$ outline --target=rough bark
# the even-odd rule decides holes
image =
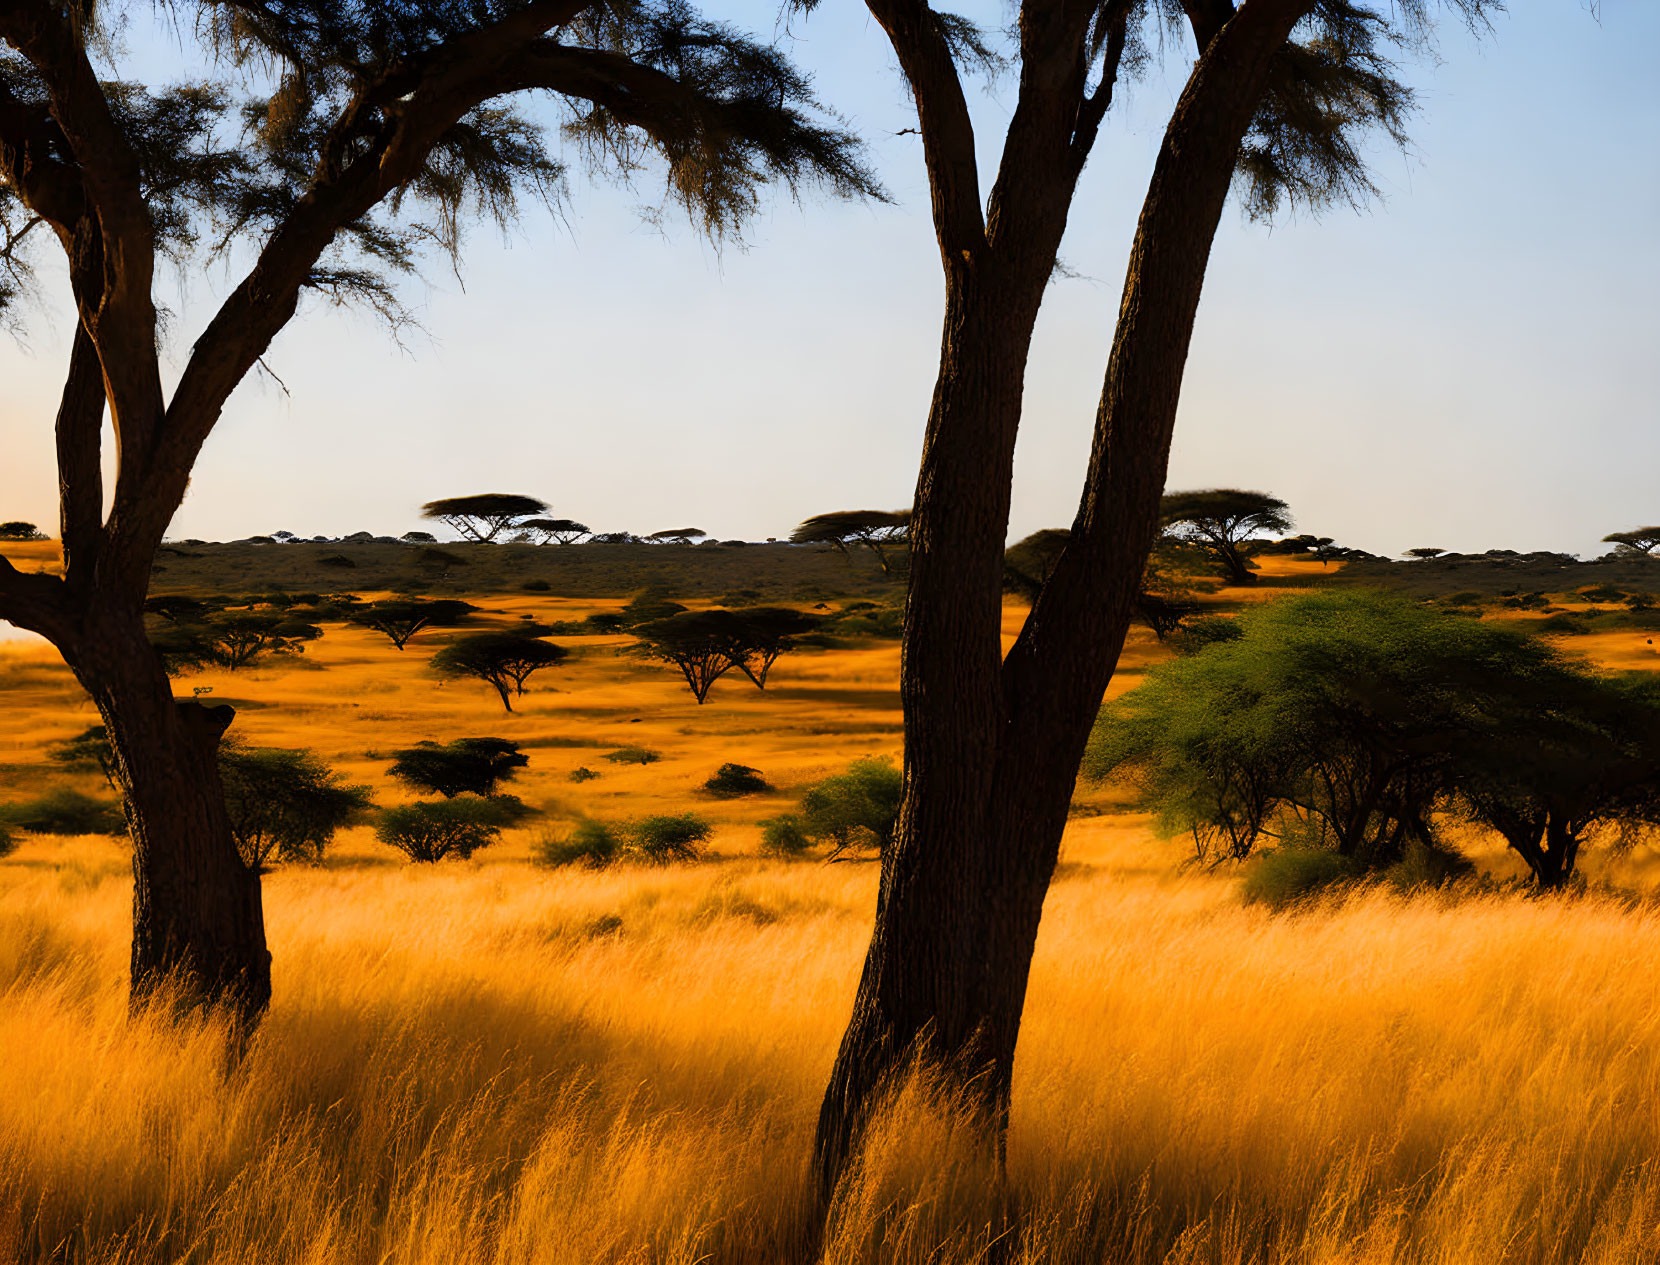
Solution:
[[[66,649],[66,659],[99,708],[116,755],[116,777],[123,794],[133,848],[133,930],[131,980],[134,1003],[143,1003],[162,988],[189,1004],[226,1006],[240,1031],[248,1031],[268,1004],[271,992],[270,956],[265,943],[258,873],[242,862],[230,825],[217,765],[217,751],[235,711],[172,698],[171,685],[146,637],[142,618],[111,612],[88,621],[84,634]]]
[[[1170,121],[1138,225],[1098,415],[1085,493],[1067,545],[1008,656],[1001,655],[1001,573],[1020,394],[1032,325],[1070,204],[1073,182],[1052,175],[1068,146],[1055,147],[1031,47],[1040,36],[1023,21],[1022,97],[987,220],[987,250],[955,248],[961,223],[960,174],[944,137],[928,151],[948,291],[945,335],[911,523],[911,582],[902,647],[906,790],[894,846],[885,853],[873,937],[820,1115],[815,1154],[822,1194],[830,1196],[889,1085],[922,1055],[947,1072],[1001,1154],[1019,1028],[1037,931],[1084,745],[1123,643],[1158,515],[1182,374],[1212,239],[1224,204],[1239,144],[1263,90],[1269,60],[1308,5],[1294,0],[1254,0],[1209,39]],[[898,48],[916,93],[926,143],[930,94]]]

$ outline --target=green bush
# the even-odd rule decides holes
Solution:
[[[620,858],[625,843],[617,830],[607,823],[594,819],[582,819],[565,837],[545,833],[533,843],[533,850],[541,864],[555,867],[579,864],[592,868],[602,868]]]
[[[595,779],[602,775],[589,768],[583,766],[572,770],[568,776],[570,781],[580,783]]]
[[[117,801],[93,797],[67,787],[51,790],[33,799],[0,806],[0,822],[34,833],[71,836],[93,834],[122,835],[127,829],[124,815]]]
[[[852,847],[873,847],[883,851],[891,844],[899,811],[903,784],[901,771],[886,759],[865,758],[850,765],[846,773],[824,779],[805,792],[800,802],[804,832],[812,839],[831,843],[834,855]]]
[[[473,852],[498,840],[501,827],[501,809],[494,802],[473,796],[458,796],[452,799],[416,803],[382,809],[376,829],[376,838],[418,862],[435,862],[450,856],[470,857]]]
[[[811,842],[804,830],[800,818],[792,813],[762,821],[763,833],[761,848],[763,853],[770,856],[788,859],[798,858],[806,853],[811,846]]]
[[[1173,638],[1179,650],[1185,653],[1195,653],[1211,645],[1237,641],[1243,635],[1243,627],[1236,618],[1225,616],[1209,616],[1189,621]]]
[[[1246,869],[1242,885],[1242,897],[1247,904],[1260,903],[1278,911],[1334,885],[1352,879],[1355,873],[1350,862],[1335,851],[1324,849],[1281,847],[1262,852],[1251,861]]]
[[[730,762],[722,765],[704,784],[704,789],[714,795],[731,798],[770,791],[772,787],[761,774],[759,770],[749,766]]]
[[[634,823],[629,830],[631,845],[643,859],[653,864],[668,864],[675,861],[695,861],[702,855],[702,846],[712,834],[712,824],[694,814],[686,814],[649,816]]]
[[[630,745],[606,754],[605,759],[616,764],[636,764],[645,765],[662,759],[659,753],[642,746]]]
[[[245,865],[261,871],[273,856],[284,861],[319,861],[338,829],[360,819],[372,805],[368,787],[347,784],[310,751],[273,748],[247,748],[228,740],[221,748],[218,761],[232,832]]]

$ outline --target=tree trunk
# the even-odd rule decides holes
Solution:
[[[132,997],[139,1004],[165,984],[182,990],[186,1004],[225,1006],[243,1034],[257,1022],[271,996],[270,957],[265,941],[259,874],[242,862],[231,831],[217,765],[219,741],[235,713],[229,706],[211,707],[172,698],[171,685],[145,635],[141,615],[88,619],[85,632],[65,655],[100,709],[114,750],[134,852],[133,941],[131,963]]]
[[[821,1194],[829,1198],[889,1087],[920,1058],[947,1075],[1001,1157],[1017,1037],[1037,932],[1083,749],[1124,640],[1158,515],[1182,374],[1208,256],[1243,132],[1259,100],[1268,62],[1306,6],[1295,0],[1253,0],[1206,49],[1174,114],[1144,203],[1103,391],[1085,496],[1068,543],[1005,662],[1000,644],[1003,554],[1025,363],[1037,310],[1064,224],[1072,187],[1047,186],[1060,206],[1024,202],[1012,264],[972,249],[944,250],[947,308],[941,358],[911,522],[911,571],[903,639],[901,692],[905,716],[905,794],[894,845],[885,852],[873,937],[819,1119],[814,1153]],[[1037,179],[1010,180],[1011,199],[1017,186],[1042,187]]]

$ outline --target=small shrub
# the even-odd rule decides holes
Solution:
[[[0,821],[0,857],[4,857],[16,849],[16,841],[9,827],[4,823]]]
[[[530,579],[522,583],[520,587],[523,591],[536,592],[546,592],[551,591],[552,585],[547,579]]]
[[[1180,630],[1173,639],[1179,650],[1185,653],[1195,653],[1211,645],[1235,641],[1243,636],[1243,629],[1236,619],[1226,616],[1209,616],[1193,620]]]
[[[1350,861],[1330,849],[1280,847],[1260,853],[1247,868],[1242,887],[1242,896],[1246,904],[1260,903],[1278,911],[1333,885],[1354,878],[1354,871]]]
[[[853,762],[845,773],[824,779],[805,792],[800,802],[804,829],[808,837],[833,844],[832,856],[853,847],[873,847],[883,851],[891,844],[897,820],[903,788],[902,773],[889,760],[869,758]]]
[[[612,825],[596,819],[582,819],[566,836],[542,835],[532,846],[540,864],[557,867],[580,864],[590,868],[601,868],[618,860],[624,848],[624,840]]]
[[[32,799],[0,806],[0,820],[14,827],[34,833],[72,836],[94,834],[119,835],[126,833],[127,827],[123,812],[116,801],[92,797],[70,788],[57,788]]]
[[[335,568],[344,568],[355,569],[357,564],[352,558],[339,554],[331,554],[319,558],[317,565]]]
[[[458,796],[447,800],[422,802],[383,809],[376,830],[377,839],[417,862],[435,862],[450,856],[470,857],[473,852],[498,840],[501,827],[500,809],[490,801],[474,796]]]
[[[766,792],[772,789],[759,770],[749,766],[729,762],[722,765],[704,784],[704,790],[721,797],[736,797]]]
[[[712,824],[693,813],[673,815],[648,816],[633,824],[629,831],[633,848],[647,861],[653,864],[666,864],[676,861],[695,861],[702,855],[702,846],[712,834]]]
[[[1450,882],[1473,874],[1475,866],[1455,850],[1447,846],[1414,838],[1407,843],[1401,860],[1385,870],[1385,877],[1392,886],[1404,893],[1427,888],[1440,888]]]
[[[661,759],[659,752],[637,745],[629,745],[606,754],[605,759],[613,763],[642,765],[652,763]]]
[[[580,783],[599,778],[600,774],[584,766],[572,770],[568,777],[570,781]]]
[[[810,849],[811,843],[802,826],[801,819],[793,813],[762,821],[763,833],[761,848],[764,854],[785,859],[799,858]]]

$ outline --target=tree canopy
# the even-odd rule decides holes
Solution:
[[[1255,583],[1245,546],[1265,533],[1288,532],[1294,524],[1287,503],[1268,493],[1238,489],[1217,488],[1167,493],[1160,502],[1160,521],[1169,535],[1206,553],[1229,583],[1240,585]]]
[[[400,652],[416,633],[427,627],[452,627],[465,622],[477,608],[472,604],[460,599],[387,599],[352,608],[347,615],[347,622],[381,632]]]
[[[1660,546],[1660,526],[1644,526],[1632,530],[1611,533],[1603,538],[1603,542],[1616,544],[1618,552],[1632,556],[1651,557],[1656,548]]]
[[[539,536],[542,543],[573,544],[592,532],[586,524],[569,519],[541,518],[530,518],[517,523],[515,527],[534,538]]]
[[[544,513],[550,508],[545,502],[523,495],[496,493],[489,493],[441,499],[426,503],[422,508],[422,517],[442,522],[467,539],[480,543],[493,541],[504,531],[517,525],[520,520]]]
[[[910,512],[906,511],[855,510],[828,512],[812,516],[800,523],[790,534],[791,543],[828,543],[847,557],[854,546],[866,547],[875,556],[884,574],[890,574],[892,550],[903,545],[908,535]]]
[[[338,829],[360,818],[373,805],[368,787],[347,784],[311,751],[252,747],[229,742],[220,750],[219,767],[232,827],[244,863],[262,870],[273,857],[286,861],[317,861]]]
[[[1346,590],[1283,599],[1237,617],[1238,635],[1151,670],[1144,683],[1103,709],[1084,766],[1090,776],[1124,778],[1167,833],[1188,832],[1200,857],[1244,857],[1264,838],[1329,849],[1368,868],[1398,861],[1412,841],[1438,847],[1433,813],[1456,810],[1499,831],[1548,887],[1570,877],[1579,840],[1598,824],[1653,822],[1660,809],[1660,700],[1653,686],[1601,676],[1521,629],[1453,615],[1390,594]]]
[[[519,770],[527,766],[530,760],[513,741],[493,737],[460,738],[447,744],[426,741],[394,752],[394,762],[388,770],[390,775],[417,789],[436,793],[450,799],[462,793],[486,797],[494,795],[502,783],[516,778]]]
[[[570,653],[563,647],[534,637],[512,632],[487,632],[464,636],[440,649],[430,662],[434,672],[442,678],[472,678],[486,682],[497,690],[506,711],[512,712],[512,694],[524,695],[526,681],[535,672],[561,663]]]

